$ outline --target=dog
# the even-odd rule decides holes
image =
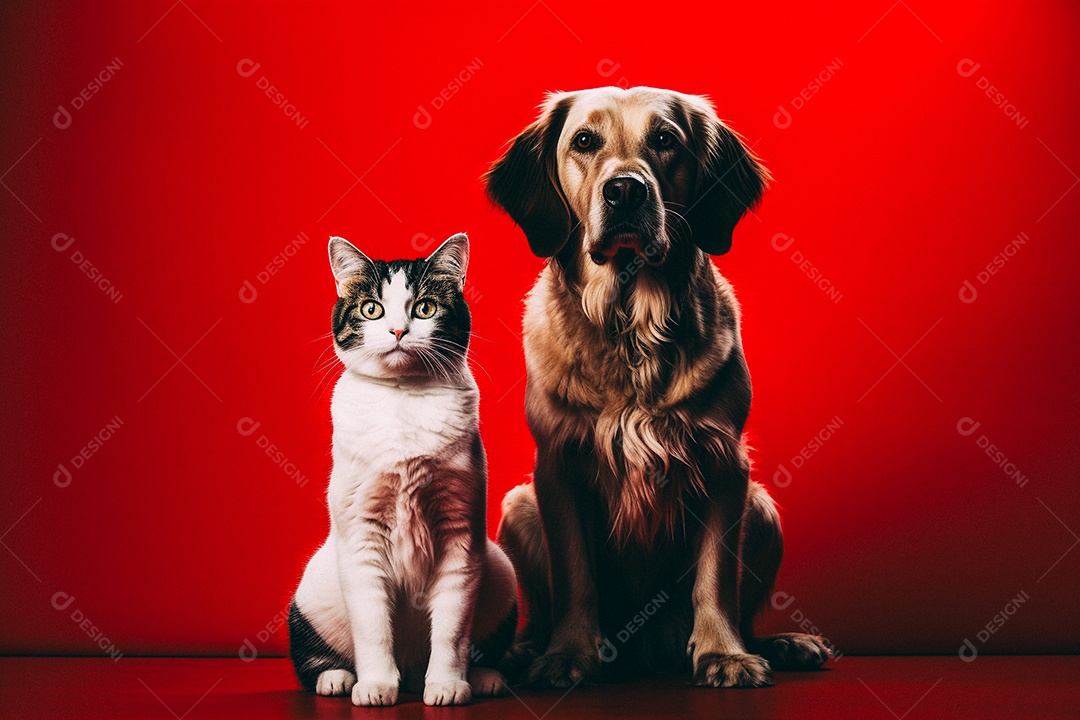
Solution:
[[[783,540],[776,505],[763,486],[752,480],[743,430],[751,404],[751,386],[740,338],[740,309],[731,288],[709,258],[729,251],[736,223],[759,202],[770,175],[740,137],[720,121],[707,98],[659,89],[612,87],[549,95],[538,119],[517,136],[485,175],[487,194],[524,232],[532,252],[548,261],[526,300],[523,338],[527,370],[526,416],[537,447],[533,483],[514,488],[504,497],[498,539],[515,566],[527,615],[513,654],[524,666],[527,685],[562,688],[607,677],[689,670],[695,686],[758,687],[773,684],[771,670],[819,669],[830,655],[822,638],[794,633],[755,638],[752,621],[770,594],[782,558]]]

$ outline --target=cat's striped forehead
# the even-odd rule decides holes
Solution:
[[[377,299],[382,299],[387,288],[396,281],[396,287],[403,287],[414,293],[422,279],[424,267],[421,261],[388,261],[376,260],[350,279],[345,288],[350,296]]]
[[[354,301],[361,298],[382,300],[389,304],[399,301],[404,303],[411,299],[418,299],[420,294],[448,304],[454,301],[460,294],[460,287],[448,275],[436,273],[428,262],[422,259],[412,260],[372,261],[366,272],[362,272],[347,283],[346,292]]]

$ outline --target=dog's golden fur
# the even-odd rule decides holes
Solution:
[[[778,516],[765,488],[749,480],[749,461],[742,435],[752,394],[739,334],[740,311],[731,288],[707,256],[727,251],[735,224],[759,199],[769,176],[738,136],[719,121],[706,99],[652,88],[602,89],[550,95],[538,120],[523,131],[487,175],[489,195],[522,227],[534,253],[550,259],[526,300],[524,335],[527,372],[526,415],[538,447],[534,485],[516,488],[506,497],[500,539],[517,568],[530,617],[518,648],[530,664],[527,679],[534,684],[566,686],[599,673],[596,645],[610,636],[660,590],[676,597],[671,610],[643,630],[639,647],[623,647],[623,660],[674,670],[688,652],[696,684],[719,686],[756,686],[770,683],[768,660],[783,667],[818,667],[828,655],[820,640],[797,634],[754,639],[751,621],[769,593],[783,553]]]
[[[661,322],[637,322],[629,311],[624,330],[614,342],[606,325],[582,321],[582,300],[567,290],[557,271],[543,273],[527,299],[524,324],[529,391],[527,395],[527,412],[534,434],[557,446],[572,443],[593,445],[603,467],[595,479],[611,514],[611,536],[617,541],[650,542],[659,532],[674,534],[683,507],[678,501],[680,491],[706,492],[691,447],[707,451],[718,459],[741,455],[739,431],[721,409],[705,413],[693,400],[705,389],[732,354],[739,312],[729,285],[704,259],[700,272],[713,279],[703,297],[690,298],[681,308],[682,321],[698,331],[692,343],[671,345],[676,328],[670,326],[670,311]],[[637,292],[638,304],[658,313],[668,302]]]

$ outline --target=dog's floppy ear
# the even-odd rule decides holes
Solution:
[[[690,149],[696,157],[698,170],[695,186],[688,200],[687,220],[690,226],[694,243],[709,255],[725,254],[731,247],[733,229],[746,212],[757,205],[770,179],[769,173],[743,141],[741,137],[719,120],[711,104],[706,98],[698,96],[681,96],[678,100],[690,134]]]
[[[572,98],[569,93],[551,94],[542,110],[540,117],[517,136],[502,157],[493,164],[484,177],[489,198],[506,211],[525,233],[532,252],[541,257],[549,257],[556,254],[565,244],[575,221],[559,183],[556,161],[557,144]]]

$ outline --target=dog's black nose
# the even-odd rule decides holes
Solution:
[[[648,188],[642,180],[632,176],[625,175],[615,177],[609,180],[604,184],[602,192],[606,203],[613,208],[625,210],[633,210],[639,208],[644,202],[648,195]]]

